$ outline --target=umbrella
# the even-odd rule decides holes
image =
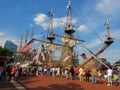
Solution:
[[[29,64],[29,66],[40,66],[40,65],[36,63],[33,63]]]

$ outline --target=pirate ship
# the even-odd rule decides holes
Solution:
[[[44,65],[50,66],[54,66],[56,64],[53,61],[53,52],[59,47],[61,47],[62,51],[61,49],[61,57],[59,61],[59,65],[65,67],[74,66],[75,64],[76,66],[74,58],[75,60],[80,55],[74,55],[73,57],[73,51],[75,45],[80,42],[83,43],[84,43],[84,41],[79,39],[75,39],[73,36],[73,33],[75,33],[75,30],[73,29],[72,20],[72,9],[70,0],[69,0],[67,8],[68,12],[67,14],[67,18],[66,27],[64,31],[65,33],[65,35],[61,36],[57,34],[54,33],[52,29],[53,29],[53,18],[52,9],[50,10],[49,15],[50,18],[49,23],[49,37],[48,35],[47,40],[49,41],[41,40],[34,38],[33,36],[34,28],[32,32],[31,39],[33,39],[33,37],[35,42],[36,41],[41,42],[41,47],[39,57],[36,62],[36,63],[40,62]],[[90,62],[94,59],[106,67],[109,68],[109,66],[107,65],[98,58],[99,55],[104,52],[107,48],[111,46],[114,41],[115,40],[111,37],[110,30],[110,26],[108,22],[108,19],[106,24],[107,32],[107,38],[105,42],[104,40],[104,46],[95,54],[91,51],[84,45],[83,48],[92,56],[89,58],[87,58],[87,60],[80,64],[78,65],[84,67]],[[62,43],[60,44],[58,44],[54,43],[55,37],[60,37],[62,39]],[[27,42],[27,32],[26,34],[26,38],[25,42]],[[21,42],[20,47],[22,47],[22,39]],[[74,57],[74,56],[77,57],[75,58]],[[47,50],[47,54],[46,52]]]

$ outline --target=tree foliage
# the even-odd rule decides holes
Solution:
[[[5,48],[2,48],[0,45],[0,56],[13,56],[13,52]]]

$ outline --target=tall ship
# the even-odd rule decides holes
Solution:
[[[27,46],[30,42],[27,43],[27,34],[29,33],[26,33],[26,37],[25,42],[26,47],[25,47],[22,47],[22,42],[23,38],[21,38],[20,50],[19,49],[18,62],[19,60],[20,62],[23,58],[25,62],[25,58],[29,57],[29,60],[26,61],[32,60],[30,61],[36,63],[36,65],[41,65],[50,67],[54,66],[58,66],[68,68],[72,66],[76,66],[84,67],[88,66],[88,65],[93,63],[93,61],[95,61],[99,63],[107,68],[111,67],[110,66],[106,64],[99,58],[98,57],[100,54],[104,52],[107,48],[111,46],[114,41],[114,40],[111,35],[110,30],[110,25],[107,18],[106,23],[107,38],[104,42],[104,46],[97,51],[97,53],[94,53],[87,48],[84,44],[84,40],[74,38],[73,34],[77,32],[76,31],[73,27],[72,18],[72,8],[70,0],[69,1],[67,7],[67,18],[65,22],[66,26],[64,31],[64,35],[61,35],[54,33],[53,26],[53,21],[54,23],[53,17],[53,13],[52,9],[50,9],[49,14],[49,31],[45,33],[48,33],[48,35],[46,39],[43,35],[44,38],[40,40],[41,39],[34,38],[34,29],[33,27],[30,41],[33,42],[38,42],[40,43],[40,47],[36,49],[32,48],[34,47],[29,48],[26,48]],[[82,48],[92,57],[86,58],[86,59],[83,63],[79,63],[79,56],[81,56],[80,53],[78,53],[74,52],[74,47],[79,43],[83,44],[82,45]],[[54,52],[58,49],[59,49],[61,54],[59,58],[53,58]],[[56,39],[56,37],[61,39],[61,44],[58,44],[54,42]],[[31,50],[33,51],[34,50],[39,51],[39,53],[32,53]],[[36,56],[37,57],[34,61],[33,58]],[[24,50],[25,48],[27,49],[28,50]],[[23,51],[21,52],[22,49]],[[22,59],[21,58],[22,56]]]

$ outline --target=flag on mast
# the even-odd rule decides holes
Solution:
[[[108,24],[108,19],[107,16],[104,24],[105,25],[107,26]]]
[[[87,60],[87,57],[85,53],[82,53],[80,56],[85,60]]]
[[[21,52],[22,53],[26,52],[34,47],[33,46],[34,39],[31,40],[20,50]]]
[[[69,8],[71,4],[70,0],[68,1],[68,5],[66,6],[67,10]]]

